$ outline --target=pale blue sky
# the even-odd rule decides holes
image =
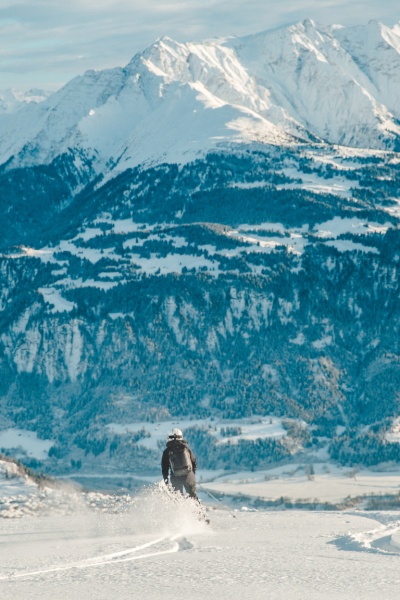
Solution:
[[[391,26],[400,19],[397,0],[313,0],[62,0],[0,0],[0,90],[11,87],[26,89],[34,86],[51,88],[58,87],[73,77],[91,68],[103,68],[126,64],[136,52],[143,49],[159,37],[167,35],[180,41],[199,40],[212,37],[253,33],[306,18],[311,18],[324,24],[340,23],[344,25],[367,22],[372,18]]]

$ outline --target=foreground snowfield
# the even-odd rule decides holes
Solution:
[[[275,511],[258,512],[242,509],[234,513],[221,509],[207,511],[211,525],[199,521],[196,506],[189,500],[175,499],[156,486],[151,486],[137,497],[128,498],[124,506],[110,501],[91,508],[78,502],[73,513],[0,520],[0,596],[2,600],[98,599],[102,600],[200,598],[260,599],[264,598],[292,600],[317,599],[374,599],[381,594],[388,600],[397,598],[400,582],[400,513]]]

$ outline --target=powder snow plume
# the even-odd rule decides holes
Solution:
[[[162,483],[157,483],[143,489],[133,500],[132,504],[129,508],[127,515],[130,527],[136,533],[158,533],[163,534],[186,535],[203,531],[205,526],[204,515],[204,508],[197,502],[177,492],[171,490]]]

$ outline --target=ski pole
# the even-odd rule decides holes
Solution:
[[[233,518],[237,518],[235,514],[219,499],[214,496],[210,491],[203,487],[203,485],[198,482],[198,486],[210,497],[218,502],[225,508],[226,508]]]

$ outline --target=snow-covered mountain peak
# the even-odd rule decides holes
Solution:
[[[0,163],[14,157],[14,165],[49,163],[58,155],[71,150],[94,158],[98,171],[104,172],[106,165],[118,165],[118,170],[144,162],[175,161],[233,143],[283,143],[316,139],[336,144],[381,149],[395,147],[400,136],[400,82],[397,75],[400,68],[400,26],[390,28],[376,22],[357,27],[323,26],[310,19],[287,26],[244,37],[207,40],[203,42],[179,42],[164,36],[133,57],[125,68],[91,71],[77,77],[49,98],[39,103],[26,104],[15,114],[3,114],[0,124]]]
[[[38,103],[42,102],[51,95],[51,92],[36,88],[26,91],[26,92],[12,88],[0,91],[0,113],[12,113],[29,103]]]
[[[341,28],[338,32],[339,41],[345,39],[357,46],[363,46],[366,51],[376,50],[380,44],[382,49],[388,46],[400,53],[400,28],[397,26],[391,28],[375,20],[371,20],[365,25],[358,25]]]
[[[153,44],[147,47],[143,53],[139,55],[142,62],[151,70],[156,74],[172,79],[176,78],[177,73],[176,66],[186,58],[187,54],[186,44],[182,44],[168,37],[164,37],[159,39]],[[127,68],[133,67],[133,71],[137,66],[137,56],[133,59]]]
[[[324,26],[311,19],[304,19],[306,20],[299,21],[288,26],[279,29],[283,32],[287,32],[293,37],[297,35],[305,36],[311,39],[314,38],[318,38],[323,39],[323,34],[327,31]]]

